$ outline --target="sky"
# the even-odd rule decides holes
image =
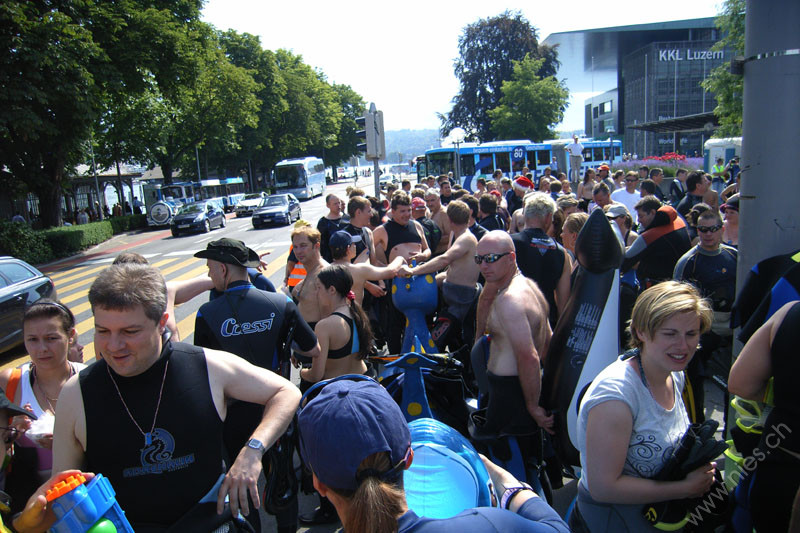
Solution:
[[[520,11],[537,29],[540,42],[552,33],[616,26],[715,16],[722,0],[673,0],[666,2],[621,0],[597,1],[575,0],[567,2],[521,1],[499,2],[467,0],[455,2],[440,0],[393,2],[378,0],[367,2],[316,0],[206,0],[202,18],[221,30],[231,29],[260,36],[262,47],[273,50],[284,48],[301,55],[307,64],[325,73],[329,82],[349,85],[368,102],[374,102],[383,113],[386,130],[439,128],[437,113],[447,113],[460,86],[453,72],[453,64],[458,55],[458,39],[464,27],[480,19],[497,15],[505,10]],[[582,94],[569,105],[564,121],[557,130],[583,129],[583,99],[587,96]]]

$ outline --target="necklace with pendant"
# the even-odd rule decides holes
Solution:
[[[149,446],[152,442],[152,435],[155,428],[157,417],[159,410],[163,392],[169,361],[167,360],[162,378],[158,399],[151,428],[149,432],[145,432],[134,418],[121,393],[108,365],[106,366],[108,374],[129,417],[144,438],[145,446]]]

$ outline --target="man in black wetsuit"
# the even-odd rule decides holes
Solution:
[[[289,363],[280,356],[289,354],[287,343],[294,341],[301,352],[310,357],[319,356],[319,346],[313,331],[299,313],[293,301],[282,293],[269,293],[257,289],[250,283],[247,269],[258,265],[258,255],[239,240],[224,238],[209,243],[207,249],[196,253],[195,257],[206,258],[210,277],[220,296],[200,307],[196,316],[194,342],[196,346],[230,352],[259,367],[281,374],[281,365]],[[234,456],[244,445],[261,417],[263,406],[246,402],[236,402],[228,405],[228,416],[225,422],[225,444],[229,457]],[[298,508],[296,493],[288,506],[276,515],[279,533],[296,532]],[[258,513],[252,513],[248,518],[256,532],[261,530]],[[294,476],[293,469],[289,465],[288,472]],[[290,330],[294,334],[289,338]]]
[[[226,509],[225,498],[230,497],[230,512],[249,514],[248,493],[255,509],[260,506],[257,482],[262,471],[261,456],[285,432],[299,403],[300,394],[296,387],[273,372],[257,367],[232,354],[171,341],[163,337],[167,320],[164,276],[150,266],[125,264],[110,267],[99,274],[88,293],[95,321],[95,349],[103,359],[69,379],[61,391],[54,434],[54,471],[81,468],[106,475],[113,485],[117,499],[136,532],[163,531],[172,526],[178,531],[209,531],[217,528],[217,515]],[[235,399],[264,405],[261,420],[225,475],[223,445],[223,427],[229,402]],[[190,511],[192,516],[203,515],[200,524],[186,525]]]
[[[686,184],[687,192],[680,201],[675,208],[676,210],[684,219],[693,206],[703,202],[703,196],[708,189],[710,184],[701,171],[690,172],[686,180]]]
[[[731,311],[736,294],[736,276],[738,253],[735,248],[722,244],[723,223],[719,212],[715,210],[707,210],[698,217],[697,228],[700,241],[698,245],[693,247],[678,260],[673,274],[675,281],[686,281],[696,286],[700,293],[711,301],[714,314],[711,330],[701,335],[700,346],[687,367],[686,372],[692,391],[694,412],[689,414],[693,423],[700,423],[704,421],[703,403],[704,405],[703,376],[712,377],[705,369],[714,353],[723,348],[720,362],[723,372],[726,376],[731,356],[732,334],[730,327]]]
[[[477,223],[487,231],[498,230],[505,230],[505,225],[502,219],[497,213],[497,197],[491,194],[483,194],[478,201],[479,206],[479,210]]]
[[[549,324],[554,328],[560,314],[566,306],[570,291],[571,262],[565,249],[551,237],[547,235],[547,231],[552,224],[553,215],[557,205],[547,193],[535,193],[526,201],[524,209],[525,217],[525,228],[522,232],[511,235],[516,255],[517,265],[523,275],[537,283],[549,305]]]
[[[398,192],[392,198],[391,206],[393,218],[374,230],[374,234],[376,253],[382,263],[388,264],[400,255],[410,264],[415,259],[418,263],[430,260],[431,252],[424,237],[424,231],[423,226],[411,218],[411,200],[408,195],[402,192]],[[399,353],[402,346],[402,335],[405,321],[404,316],[394,305],[391,300],[391,295],[387,295],[387,301],[385,305],[387,317],[384,323],[386,327],[386,339],[391,354]]]
[[[439,189],[441,205],[444,207],[451,201],[454,199],[452,192],[451,183],[447,176],[439,176],[438,180],[439,184]]]
[[[412,218],[417,222],[422,225],[428,247],[432,251],[436,250],[442,237],[442,231],[434,221],[426,216],[427,207],[426,206],[426,201],[421,198],[412,198]]]
[[[331,253],[328,246],[328,242],[332,234],[341,229],[349,222],[349,216],[342,213],[342,202],[340,198],[334,194],[329,194],[326,198],[326,205],[329,210],[328,214],[320,218],[317,224],[317,229],[320,231],[321,237],[320,255],[328,262],[332,261]]]
[[[467,204],[470,209],[470,213],[468,230],[475,236],[479,242],[484,235],[489,232],[477,223],[477,220],[479,216],[479,201],[473,196],[468,194],[463,196],[459,199],[466,204]]]

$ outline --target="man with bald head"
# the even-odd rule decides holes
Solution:
[[[548,322],[548,305],[544,296],[533,281],[520,274],[517,265],[514,244],[508,233],[496,230],[487,233],[477,246],[476,260],[486,283],[479,302],[477,323],[479,336],[487,332],[490,337],[489,359],[486,369],[488,400],[485,431],[497,433],[512,429],[536,427],[533,423],[552,433],[553,417],[538,405],[541,386],[541,371],[540,358],[546,354],[552,332]]]

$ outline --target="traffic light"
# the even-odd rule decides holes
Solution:
[[[365,159],[376,159],[376,148],[377,142],[375,124],[375,114],[371,111],[356,119],[358,129],[356,133],[357,137],[362,141],[357,146],[357,150],[365,153]]]
[[[383,119],[383,111],[377,111],[375,115],[375,124],[376,146],[376,155],[378,159],[385,159],[386,155],[385,141]]]

